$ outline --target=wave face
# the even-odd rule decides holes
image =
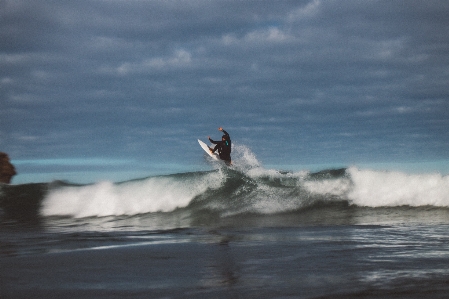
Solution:
[[[289,172],[263,168],[249,149],[243,146],[235,146],[233,164],[230,168],[213,164],[216,169],[211,171],[193,172],[151,177],[119,183],[101,182],[94,184],[77,186],[59,182],[47,184],[32,184],[12,186],[2,186],[0,190],[0,206],[5,213],[19,215],[25,211],[26,218],[34,213],[40,216],[66,216],[78,218],[145,214],[158,212],[167,213],[175,211],[207,211],[223,217],[241,214],[273,214],[295,212],[310,208],[335,205],[351,207],[389,207],[408,206],[413,207],[428,206],[449,208],[449,177],[438,174],[411,174],[358,169],[354,167],[343,169],[325,170],[314,173],[305,171]]]

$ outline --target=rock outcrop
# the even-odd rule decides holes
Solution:
[[[10,161],[9,157],[6,153],[0,152],[0,183],[10,184],[8,183],[10,183],[13,176],[16,175],[15,167],[10,163]]]

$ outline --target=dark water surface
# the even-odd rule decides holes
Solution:
[[[0,187],[0,298],[271,298],[448,298],[449,289],[449,177],[439,175],[412,175],[341,169],[312,174],[280,172],[254,168],[245,171],[222,170],[153,177],[116,184],[105,182],[81,186],[61,182]]]
[[[68,219],[52,219],[38,227],[22,227],[12,223],[3,227],[0,234],[1,245],[0,262],[1,298],[292,298],[425,298],[446,298],[449,287],[449,223],[442,223],[441,211],[434,210],[434,220],[424,224],[421,217],[427,217],[432,211],[414,211],[414,221],[407,215],[407,225],[400,216],[394,217],[385,211],[372,211],[370,218],[361,216],[357,219],[377,219],[380,224],[344,224],[341,219],[329,219],[327,224],[304,223],[298,215],[252,216],[223,219],[214,225],[206,222],[195,227],[153,230],[132,229],[123,224],[155,222],[155,216],[140,216],[121,220],[120,227],[106,227],[112,219],[85,219],[75,224]],[[362,214],[371,214],[366,211],[358,211]],[[397,210],[396,214],[408,214]]]

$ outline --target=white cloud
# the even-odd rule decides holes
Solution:
[[[143,62],[144,67],[147,68],[151,69],[155,68],[174,67],[182,67],[190,65],[192,61],[192,57],[191,53],[185,50],[181,49],[176,51],[175,52],[172,56],[168,57],[162,57],[152,58],[147,60]]]
[[[3,77],[0,81],[1,84],[4,85],[8,85],[13,83],[14,82],[11,78],[7,77]]]
[[[271,43],[278,43],[290,40],[293,38],[289,36],[284,32],[278,28],[274,27],[269,27],[271,28],[266,28],[254,31],[247,34],[244,39],[245,42],[258,43],[270,42]]]
[[[125,62],[116,68],[115,69],[115,73],[119,75],[124,75],[140,73],[145,73],[149,72],[158,71],[170,69],[178,69],[187,67],[191,66],[192,62],[192,54],[184,49],[180,49],[175,51],[171,56],[163,56],[148,58],[138,62]],[[104,72],[109,73],[112,69],[109,67],[101,67],[99,72]]]
[[[106,51],[115,51],[125,49],[128,44],[125,39],[115,37],[101,36],[95,36],[97,37],[92,37],[86,44],[89,48],[90,51],[97,51],[101,52]]]
[[[254,46],[258,46],[263,47],[263,45],[275,44],[279,44],[295,40],[294,39],[294,36],[292,36],[277,27],[270,26],[270,27],[256,29],[251,31],[247,33],[241,38],[237,37],[234,33],[227,33],[221,37],[221,43],[226,46],[236,46],[245,47],[249,45]]]
[[[3,64],[3,65],[12,64],[12,65],[23,64],[29,62],[31,59],[31,55],[29,54],[12,54],[0,53],[0,65]]]
[[[402,106],[398,107],[396,107],[392,108],[392,111],[397,113],[402,114],[413,112],[415,110],[412,107]]]
[[[31,104],[36,103],[43,102],[43,98],[32,93],[22,93],[20,94],[14,94],[10,96],[9,95],[9,100],[12,102],[20,104],[25,104],[29,103]]]
[[[289,12],[288,19],[290,21],[294,21],[306,18],[311,18],[315,16],[316,16],[320,9],[321,4],[321,0],[313,0],[303,7],[300,7],[294,10],[290,13]]]

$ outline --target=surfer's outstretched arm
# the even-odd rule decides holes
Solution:
[[[216,144],[220,143],[222,141],[216,141],[212,140],[210,137],[208,138],[211,143]]]
[[[223,133],[229,137],[230,137],[228,133],[228,132],[221,128],[221,130]]]

